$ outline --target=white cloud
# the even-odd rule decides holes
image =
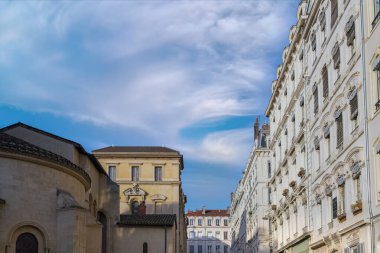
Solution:
[[[1,14],[0,19],[0,60],[5,72],[0,89],[3,104],[12,105],[29,111],[49,112],[76,120],[87,121],[108,126],[122,126],[146,131],[158,143],[161,137],[167,139],[166,143],[182,146],[194,159],[231,164],[245,159],[251,135],[247,129],[209,133],[203,140],[190,143],[179,136],[180,130],[203,120],[234,115],[248,115],[262,113],[266,102],[264,89],[270,92],[268,75],[273,68],[266,55],[287,32],[294,14],[289,12],[295,4],[288,1],[262,0],[258,1],[174,1],[62,2],[58,3],[44,2],[12,2],[0,3]],[[196,154],[199,144],[203,155]]]

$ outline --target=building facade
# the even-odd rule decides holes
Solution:
[[[170,155],[164,155],[166,163],[155,163],[172,170],[175,176],[177,172],[177,181],[168,181],[169,173],[164,170],[157,176],[165,190],[148,196],[148,191],[153,193],[152,188],[139,186],[140,180],[121,190],[114,173],[109,176],[94,155],[87,153],[80,144],[18,122],[13,125],[0,129],[0,253],[75,253],[129,253],[142,252],[173,253],[186,252],[186,247],[181,250],[180,246],[186,238],[186,231],[181,221],[180,211],[184,208],[184,196],[182,191],[173,191],[180,186],[178,174],[183,165],[181,156],[178,152],[170,150]],[[133,216],[124,199],[139,200],[139,205],[133,205]],[[183,202],[164,202],[180,196]],[[147,150],[144,146],[139,150]],[[185,230],[181,234],[179,228]],[[152,207],[155,202],[160,203]]]
[[[271,123],[270,146],[273,153],[274,174],[270,182],[272,204],[267,213],[272,222],[272,244],[275,252],[289,251],[294,252],[379,252],[379,221],[378,154],[380,149],[377,116],[378,105],[380,32],[378,27],[379,19],[379,1],[339,0],[314,1],[301,1],[297,13],[297,24],[291,28],[289,36],[290,45],[283,50],[283,63],[278,67],[277,78],[272,85],[272,95],[266,111]]]
[[[183,157],[178,151],[164,147],[135,147],[115,146],[100,149],[93,151],[94,155],[106,170],[111,179],[119,185],[120,189],[120,212],[123,217],[128,220],[133,220],[133,217],[141,212],[145,215],[155,216],[168,215],[175,215],[176,219],[176,231],[174,252],[186,252],[186,226],[184,210],[186,199],[182,189],[181,176],[183,168]],[[129,239],[131,243],[141,242],[140,244],[149,239],[152,235],[144,232],[144,228],[141,228],[141,233],[130,223]]]
[[[243,177],[240,181],[235,192],[232,196],[231,203],[231,252],[236,253],[244,252],[248,253],[267,252],[269,253],[271,249],[270,240],[270,222],[267,217],[266,212],[270,202],[270,192],[267,186],[268,182],[272,175],[272,169],[271,152],[268,146],[268,139],[270,130],[268,124],[263,124],[260,129],[259,118],[256,118],[254,129],[254,144],[246,167],[243,173]]]
[[[202,210],[188,211],[186,215],[188,221],[187,234],[188,238],[187,245],[188,246],[187,253],[230,253],[230,235],[229,210],[209,210],[204,207]]]

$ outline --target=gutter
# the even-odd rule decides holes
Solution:
[[[365,39],[364,16],[364,1],[359,1],[361,2],[360,6],[361,26],[361,40],[362,44],[361,47],[362,69],[362,80],[363,90],[364,112],[364,121],[365,147],[365,160],[366,174],[368,186],[367,194],[368,212],[370,223],[370,235],[371,233],[370,240],[371,248],[370,252],[375,252],[375,232],[373,220],[372,201],[372,196],[371,191],[372,187],[371,182],[371,174],[369,162],[369,145],[368,122],[368,110],[367,99],[366,76],[366,70],[365,43],[366,43]]]

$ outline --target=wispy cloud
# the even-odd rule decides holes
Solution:
[[[90,2],[0,2],[2,13],[0,17],[0,63],[3,67],[0,89],[2,104],[11,105],[34,112],[48,112],[80,121],[87,121],[111,128],[115,126],[142,131],[151,136],[153,142],[160,143],[163,137],[165,142],[183,149],[193,159],[216,163],[245,163],[244,150],[250,142],[250,130],[244,129],[231,131],[209,132],[202,140],[194,141],[180,135],[181,130],[203,120],[238,115],[262,114],[269,89],[269,78],[273,65],[268,54],[286,35],[294,16],[292,12],[297,1],[263,0],[259,1],[124,1],[110,2],[106,1]]]

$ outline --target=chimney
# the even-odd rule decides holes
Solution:
[[[256,141],[258,137],[259,133],[259,116],[257,116],[256,119],[254,126],[254,141]]]
[[[142,216],[146,215],[146,209],[145,202],[143,202],[139,205],[138,210],[138,215]]]
[[[206,207],[204,205],[202,208],[202,215],[205,215],[206,213]]]

